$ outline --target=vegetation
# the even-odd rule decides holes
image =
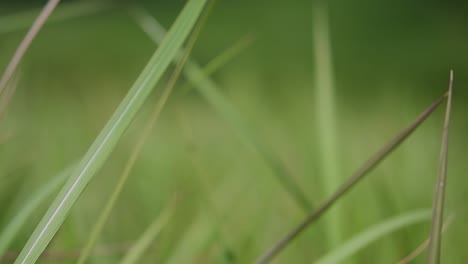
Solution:
[[[0,254],[2,263],[268,263],[338,263],[399,262],[456,263],[468,259],[464,254],[463,197],[465,185],[463,156],[461,143],[465,123],[456,102],[465,95],[450,71],[450,87],[445,84],[450,67],[463,73],[463,55],[445,49],[455,37],[464,44],[462,22],[447,17],[444,3],[437,14],[438,28],[428,24],[411,24],[400,10],[417,8],[408,3],[394,2],[395,11],[383,5],[363,3],[365,14],[359,17],[350,16],[356,7],[318,1],[290,3],[272,1],[268,8],[254,1],[247,11],[240,3],[206,0],[189,0],[184,3],[89,3],[85,1],[60,2],[51,0],[43,7],[0,6],[0,63],[3,74],[0,81],[1,147],[0,158]],[[374,9],[403,16],[391,29],[385,28],[386,18],[366,15]],[[382,42],[371,42],[373,34],[364,32],[392,32],[401,38],[389,37]],[[426,44],[428,31],[432,38],[446,36],[446,42]],[[435,53],[434,63],[411,61]],[[445,117],[436,109],[446,103]],[[410,33],[419,32],[418,38],[403,38]],[[444,222],[446,212],[456,216]],[[381,50],[377,54],[360,46]]]

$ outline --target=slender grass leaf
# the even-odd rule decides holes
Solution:
[[[321,178],[324,185],[325,196],[331,195],[340,183],[341,167],[337,149],[338,144],[338,139],[336,121],[335,88],[334,73],[332,59],[332,54],[329,33],[328,16],[327,5],[325,1],[315,1],[313,8],[313,38],[315,63],[315,99],[317,127],[318,131],[317,137],[318,139],[317,143],[319,155]],[[341,222],[340,207],[336,206],[330,213],[326,221],[327,235],[329,238],[330,247],[332,248],[339,244],[342,239]]]
[[[369,228],[361,233],[352,238],[336,249],[321,258],[313,263],[320,264],[331,264],[342,263],[348,260],[353,255],[375,241],[391,233],[410,225],[429,220],[431,215],[430,209],[402,214],[392,218],[374,226]]]
[[[207,0],[190,0],[181,12],[166,37],[119,106],[78,165],[50,207],[23,249],[15,263],[34,263],[43,251],[65,219],[69,211],[85,187],[107,159],[109,155],[147,97],[161,77],[191,31]]]
[[[452,101],[453,79],[453,71],[451,71],[450,76],[449,87],[447,95],[448,96],[443,131],[439,167],[439,173],[436,185],[436,189],[433,206],[433,210],[432,223],[429,242],[429,246],[427,259],[427,263],[434,264],[440,263],[441,233],[443,218],[445,194],[445,189],[447,178],[448,145],[449,135],[450,118]]]
[[[205,65],[207,66],[202,69],[204,76],[210,76],[214,73],[220,69],[230,61],[237,57],[240,53],[244,51],[253,43],[254,39],[253,35],[248,34],[235,43],[230,47],[223,52],[218,55]],[[192,87],[192,83],[188,82],[180,88],[182,94],[190,91],[191,87]]]
[[[146,140],[150,135],[171,93],[190,54],[190,53],[194,46],[203,25],[214,2],[210,0],[210,4],[205,11],[190,37],[182,59],[178,63],[168,82],[157,101],[149,120],[143,129],[138,141],[132,150],[124,169],[119,177],[116,185],[102,212],[99,216],[97,221],[92,230],[83,252],[77,264],[85,263],[87,259],[111,212],[139,156],[145,145]]]
[[[337,189],[332,196],[319,205],[320,206],[307,216],[304,221],[295,228],[283,238],[276,243],[255,261],[257,264],[269,262],[311,224],[321,217],[329,208],[361,180],[374,168],[406,139],[410,135],[415,131],[417,127],[433,113],[446,97],[446,94],[433,103],[424,111],[408,126],[401,131],[396,137],[391,140],[372,156]]]
[[[242,142],[259,154],[272,171],[286,191],[290,194],[301,209],[308,211],[313,208],[307,197],[293,177],[289,173],[281,160],[270,152],[267,146],[261,143],[258,136],[254,132],[241,117],[235,107],[222,94],[214,81],[207,77],[201,67],[193,60],[189,60],[184,69],[185,76],[205,99],[215,110],[233,129]],[[164,38],[165,32],[164,28],[150,15],[138,9],[133,9],[131,13],[140,26],[152,39],[157,45]],[[175,57],[176,62],[179,58]]]

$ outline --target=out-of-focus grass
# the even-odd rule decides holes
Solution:
[[[143,232],[155,218],[154,212],[165,205],[173,192],[183,195],[176,213],[158,240],[142,259],[143,263],[175,261],[189,259],[211,262],[224,256],[225,248],[213,235],[215,227],[243,263],[250,261],[303,217],[279,185],[273,180],[258,158],[241,146],[231,130],[195,92],[172,98],[135,168],[136,177],[130,180],[99,241],[101,246],[130,241]],[[154,48],[125,12],[115,11],[53,24],[44,30],[25,59],[17,92],[0,131],[11,132],[11,138],[0,146],[0,210],[18,211],[40,185],[83,153],[116,106]],[[454,15],[448,20],[445,8],[432,15],[431,23],[418,23],[408,27],[384,26],[387,16],[377,16],[383,8],[376,1],[367,1],[357,10],[350,4],[332,4],[330,14],[337,82],[341,92],[337,98],[341,140],[339,151],[343,159],[342,172],[350,172],[398,128],[407,123],[431,97],[438,95],[446,87],[446,73],[450,66],[463,73],[467,55],[461,50],[468,41],[463,33],[463,19]],[[255,32],[255,44],[213,76],[226,96],[240,111],[241,116],[253,124],[261,137],[285,162],[301,186],[314,201],[320,201],[318,160],[313,151],[317,138],[315,125],[306,119],[314,116],[311,72],[310,9],[306,3],[289,3],[287,9],[274,0],[268,8],[254,1],[248,10],[232,2],[221,1],[193,54],[197,61],[207,61],[248,32]],[[348,240],[354,234],[399,213],[431,206],[437,162],[442,115],[439,111],[367,181],[342,202],[347,227],[343,237]],[[82,246],[115,182],[115,175],[119,174],[155,99],[151,100],[133,124],[92,185],[88,186],[48,249],[61,251]],[[447,208],[454,209],[459,217],[444,237],[442,261],[446,263],[462,263],[468,256],[459,246],[466,244],[465,191],[468,183],[462,176],[467,169],[462,144],[467,127],[463,108],[464,90],[455,96],[451,146],[450,178],[447,188]],[[391,234],[355,255],[356,264],[380,260],[396,261],[419,245],[427,237],[428,225],[422,224]],[[330,250],[322,243],[324,222],[319,222],[303,235],[278,259],[277,263],[299,263],[319,258]],[[45,209],[41,207],[29,219],[8,250],[18,253]],[[3,66],[21,34],[10,33],[0,36],[0,62]],[[169,25],[177,8],[159,7],[150,10]],[[191,125],[192,141],[185,140],[187,129],[177,123],[181,112]],[[91,256],[94,263],[115,263],[121,256]],[[206,198],[210,198],[218,216],[206,209]],[[406,4],[396,3],[390,13],[399,13]],[[11,219],[0,214],[0,230]],[[201,244],[208,245],[203,251],[196,247]],[[198,168],[195,174],[194,158]],[[403,14],[403,21],[410,19]]]

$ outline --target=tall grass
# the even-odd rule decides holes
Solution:
[[[368,227],[350,239],[344,240],[343,223],[347,220],[338,202],[422,124],[446,98],[447,104],[440,157],[440,166],[434,201],[430,238],[400,263],[405,263],[428,248],[427,263],[439,263],[447,168],[448,135],[452,96],[453,72],[451,74],[449,91],[430,106],[413,122],[373,155],[346,180],[341,180],[341,165],[338,148],[339,142],[338,113],[327,12],[325,2],[315,2],[313,17],[313,32],[315,61],[314,108],[317,113],[317,155],[323,191],[326,198],[314,211],[304,187],[299,184],[280,158],[247,121],[248,117],[242,115],[210,75],[248,46],[251,41],[251,34],[204,67],[188,57],[193,47],[208,0],[190,0],[168,32],[143,9],[132,9],[132,15],[144,31],[160,46],[87,152],[73,169],[42,183],[30,195],[20,208],[6,204],[10,212],[0,219],[7,222],[0,231],[0,255],[5,262],[17,257],[16,263],[33,263],[39,260],[46,262],[62,258],[82,264],[91,261],[99,262],[103,247],[108,263],[113,263],[120,259],[115,254],[126,253],[120,261],[125,264],[143,262],[153,246],[157,251],[154,255],[166,263],[248,263],[262,244],[277,235],[279,230],[301,215],[296,206],[308,213],[304,220],[256,260],[256,264],[272,261],[310,226],[325,215],[324,230],[313,230],[307,243],[299,244],[285,262],[316,261],[321,264],[350,262],[352,256],[390,233],[430,219],[430,212],[415,210],[389,218],[377,225]],[[258,160],[239,156],[237,145],[233,147],[226,141],[216,141],[211,137],[221,126],[211,120],[203,124],[200,135],[208,138],[208,144],[196,135],[188,135],[188,147],[177,136],[175,146],[171,136],[161,138],[167,147],[156,144],[147,157],[151,167],[157,162],[171,163],[170,155],[181,150],[189,154],[181,157],[168,173],[159,167],[153,173],[173,183],[190,197],[184,209],[178,210],[178,203],[169,203],[161,210],[153,206],[153,199],[160,199],[166,190],[147,183],[155,178],[143,178],[141,183],[151,192],[147,194],[134,189],[133,200],[120,200],[133,206],[140,213],[138,200],[149,203],[150,212],[158,213],[150,223],[144,231],[132,232],[131,227],[111,236],[135,239],[132,243],[120,243],[117,251],[104,235],[102,241],[111,244],[95,246],[106,224],[113,225],[108,219],[128,181],[139,158],[156,123],[161,132],[192,133],[192,127],[174,128],[166,125],[173,122],[172,117],[164,120],[159,119],[181,73],[187,82],[179,87],[182,95],[193,86],[199,94],[229,126],[227,133],[233,132],[248,149],[257,155]],[[99,215],[87,241],[82,239],[82,230],[75,226],[71,229],[80,235],[67,234],[60,238],[59,248],[46,249],[86,186],[100,170],[155,86],[161,81],[171,62],[175,64],[175,68],[166,85],[157,90],[154,109],[128,155],[128,159],[119,177],[111,180],[116,183],[109,198],[99,194],[105,205]],[[28,220],[32,219],[37,208],[63,184],[63,187],[19,255],[14,245],[24,232]],[[97,11],[110,6],[106,2],[66,4],[57,8],[55,15],[50,17],[55,21]],[[176,113],[188,113],[196,131],[201,125],[196,118],[211,118],[210,114],[196,102],[197,96],[181,98],[186,105],[175,105]],[[15,23],[8,24],[0,17],[0,34],[24,28],[37,12],[28,12],[6,17]],[[12,73],[0,97],[0,115],[6,111],[17,85]],[[264,173],[265,166],[287,192],[286,196],[270,192],[277,191],[270,184],[275,182],[257,181],[255,168]],[[291,169],[299,172],[309,156],[292,164]],[[237,171],[226,171],[239,164],[247,180],[238,177]],[[65,249],[68,242],[85,246],[74,250]],[[219,144],[220,152],[209,152],[212,142]],[[218,164],[220,153],[229,157],[225,164]],[[254,212],[246,213],[236,206],[242,203]],[[216,174],[210,175],[211,166],[230,166],[216,169]],[[409,251],[400,244],[389,250]],[[208,150],[209,156],[196,152],[194,148]],[[183,213],[187,219],[175,218],[175,211]],[[290,110],[286,106],[277,110],[281,114]],[[190,176],[179,182],[179,174]],[[118,214],[115,224],[123,221]],[[197,158],[207,158],[207,165]],[[189,186],[189,193],[184,192],[188,184],[197,186]],[[85,225],[79,220],[71,224]],[[249,96],[257,96],[251,91],[247,91]],[[346,223],[354,229],[356,223]],[[188,149],[177,149],[182,145]],[[297,129],[305,128],[302,123]],[[320,255],[327,248],[327,254]]]
[[[133,119],[137,112],[161,77],[180,48],[196,22],[207,0],[190,0],[182,10],[168,34],[148,63],[121,103],[76,168],[61,190],[24,247],[15,263],[34,263],[46,247],[65,219],[69,211],[83,190],[92,178],[96,174],[116,145],[129,124]]]

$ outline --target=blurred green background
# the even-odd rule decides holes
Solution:
[[[274,178],[259,156],[241,143],[232,129],[193,88],[187,93],[178,91],[187,81],[182,77],[143,151],[99,241],[100,246],[111,247],[136,240],[175,194],[179,197],[175,215],[147,253],[141,263],[249,263],[303,219],[304,213]],[[443,236],[442,263],[464,263],[468,258],[465,201],[468,181],[463,177],[468,165],[464,160],[464,135],[468,130],[464,103],[468,95],[464,85],[468,68],[468,15],[468,3],[464,1],[328,1],[330,43],[334,72],[338,154],[343,180],[376,150],[391,138],[448,88],[449,69],[455,69],[453,121],[451,134],[446,211],[456,213],[456,219]],[[34,190],[83,155],[153,53],[156,47],[124,9],[128,4],[136,4],[146,9],[168,29],[186,1],[134,1],[111,3],[111,7],[97,12],[47,24],[28,51],[17,73],[17,89],[7,113],[1,121],[0,180],[0,228],[6,225]],[[191,58],[203,65],[246,36],[253,38],[251,44],[211,76],[224,94],[276,156],[280,158],[315,206],[326,198],[318,149],[316,94],[313,36],[313,1],[254,1],[218,1],[198,41]],[[395,215],[431,206],[437,172],[443,116],[439,109],[415,134],[340,202],[342,231],[345,240],[373,225]],[[88,186],[48,249],[57,252],[81,248],[112,190],[156,99],[156,94],[146,104],[105,166]],[[381,239],[353,256],[354,263],[395,263],[414,249],[428,237],[430,222],[410,226]],[[332,249],[327,245],[326,218],[312,226],[281,254],[275,263],[310,263]],[[0,70],[4,69],[25,33],[26,28],[1,32],[13,24],[0,22]],[[46,1],[12,1],[0,3],[0,19],[28,10],[38,10]],[[28,222],[9,250],[11,254],[19,252],[47,207],[45,203]],[[123,252],[92,256],[93,263],[115,263]],[[66,260],[42,259],[43,263],[74,263],[73,255]],[[74,4],[80,1],[65,1],[58,7]],[[424,263],[424,254],[414,262]]]

